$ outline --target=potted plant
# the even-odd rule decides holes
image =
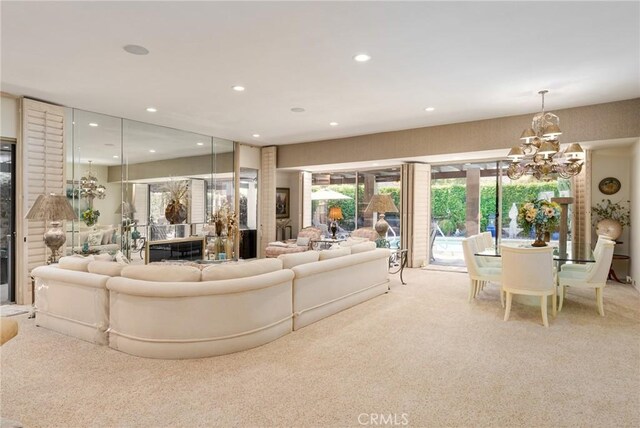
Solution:
[[[558,227],[561,210],[559,204],[545,200],[534,200],[521,205],[518,211],[518,225],[528,234],[535,229],[536,239],[531,245],[535,247],[542,247],[547,245],[544,239],[545,233],[551,233]]]
[[[612,203],[610,199],[603,199],[601,202],[592,207],[592,214],[594,214],[594,220],[596,223],[596,233],[607,237],[615,241],[621,236],[624,226],[630,226],[630,210],[620,202]]]

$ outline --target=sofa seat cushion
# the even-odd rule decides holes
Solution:
[[[259,275],[275,271],[281,270],[283,265],[282,260],[271,258],[269,259],[262,259],[245,262],[229,264],[230,263],[223,263],[209,266],[202,270],[202,281],[211,281],[250,277]]]
[[[78,255],[69,256],[61,257],[58,262],[58,266],[62,269],[78,271],[84,272],[88,272],[88,265],[95,260],[94,256],[92,255],[85,257]]]
[[[350,247],[351,250],[351,254],[355,254],[363,252],[375,250],[376,248],[376,243],[374,242],[369,241],[363,243],[357,244]]]
[[[201,272],[199,268],[188,266],[184,266],[168,265],[164,266],[160,265],[139,265],[135,266],[128,266],[122,269],[121,276],[127,278],[147,281],[164,282],[199,282],[201,278]]]
[[[290,254],[282,254],[277,257],[282,261],[284,269],[289,269],[297,265],[315,262],[319,260],[319,251],[305,251],[300,253]]]
[[[114,277],[120,276],[123,268],[128,265],[120,263],[113,261],[108,261],[96,260],[88,264],[88,272],[103,275]]]
[[[346,256],[351,254],[351,247],[343,247],[345,248],[329,249],[331,250],[320,251],[319,258],[320,261],[340,257]]]

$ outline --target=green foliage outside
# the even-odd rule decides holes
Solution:
[[[458,184],[451,185],[434,185],[431,189],[432,216],[436,220],[445,235],[453,235],[458,228],[462,233],[465,229],[466,209],[466,186]],[[509,212],[514,202],[518,206],[525,202],[538,197],[539,193],[552,191],[558,197],[558,190],[566,189],[566,184],[560,181],[556,183],[544,183],[540,182],[523,184],[505,184],[502,188],[502,198],[503,202],[501,211],[502,227],[508,227],[510,221]],[[481,186],[481,222],[480,227],[481,231],[485,231],[488,224],[489,216],[495,213],[496,199],[496,187],[493,185]]]
[[[347,230],[354,230],[355,228],[356,211],[355,200],[355,193],[356,189],[355,185],[349,184],[342,185],[334,185],[322,186],[350,197],[353,199],[337,200],[330,200],[326,201],[327,211],[332,207],[336,206],[341,207],[344,219],[339,222],[340,226]],[[378,193],[383,194],[390,194],[399,210],[400,208],[400,188],[391,186],[387,187],[378,187]],[[313,200],[312,203],[312,211],[314,214],[321,201]],[[364,192],[364,186],[360,184],[360,191]],[[360,208],[363,210],[367,206]]]

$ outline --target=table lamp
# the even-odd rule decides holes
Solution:
[[[332,233],[332,239],[337,239],[336,237],[337,227],[338,229],[337,221],[343,219],[343,214],[341,208],[342,207],[336,206],[335,207],[331,207],[328,216],[331,221],[330,229]]]
[[[44,220],[50,222],[50,229],[44,233],[44,241],[46,245],[50,250],[51,254],[47,261],[48,264],[57,263],[59,256],[59,249],[63,246],[66,241],[66,235],[60,226],[63,220],[76,220],[77,217],[67,199],[65,195],[57,195],[53,193],[46,195],[39,195],[31,208],[25,217],[27,220]]]
[[[390,195],[382,194],[373,195],[365,211],[367,215],[377,212],[379,214],[379,218],[374,227],[379,236],[379,239],[386,239],[386,234],[389,228],[389,224],[385,221],[385,213],[391,212],[395,213],[399,212],[398,208],[395,205]]]

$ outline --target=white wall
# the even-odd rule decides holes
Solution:
[[[281,188],[290,188],[290,215],[292,230],[292,238],[296,238],[300,227],[300,205],[299,207],[300,192],[299,177],[298,172],[278,171],[276,174],[276,187]]]
[[[636,281],[636,288],[640,289],[640,168],[637,166],[640,161],[640,139],[638,139],[632,148],[631,165],[631,214],[632,231],[631,235],[632,239],[630,244],[631,268],[631,277]]]
[[[620,147],[595,150],[592,153],[592,184],[591,197],[593,206],[605,199],[609,199],[613,202],[624,202],[631,200],[632,190],[632,184],[631,171],[633,146],[624,146]],[[601,180],[608,177],[616,177],[621,183],[620,191],[613,195],[606,195],[600,192],[598,186]],[[623,243],[616,245],[615,253],[629,255],[631,246],[631,236],[629,227],[624,227],[622,236],[617,239]],[[628,273],[628,262],[620,262],[613,266],[619,278],[624,281]],[[593,229],[592,242],[596,243],[595,226]]]
[[[0,137],[15,139],[17,139],[19,125],[18,112],[18,99],[3,95],[2,94],[0,104]]]

